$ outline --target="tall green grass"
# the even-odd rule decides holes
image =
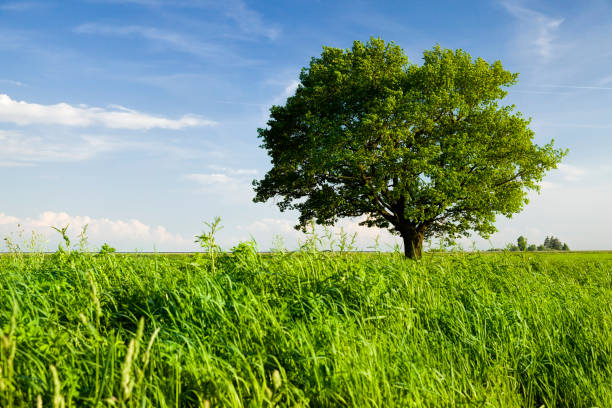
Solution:
[[[261,256],[251,244],[241,244],[232,255],[216,254],[214,271],[207,256],[96,255],[61,251],[53,255],[26,255],[18,253],[0,257],[0,407],[177,407],[342,406],[541,407],[601,407],[612,406],[612,257],[603,255],[477,254],[427,256],[417,263],[392,254],[337,254],[312,251]]]

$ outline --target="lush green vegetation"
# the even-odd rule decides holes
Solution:
[[[490,63],[481,58],[474,58],[462,49],[452,50],[438,46],[423,52],[423,65],[410,63],[403,49],[396,44],[372,37],[367,43],[355,41],[351,49],[324,47],[321,56],[312,58],[309,65],[301,70],[298,87],[282,106],[272,106],[266,128],[257,129],[263,145],[271,159],[272,167],[263,178],[254,182],[256,203],[273,199],[281,211],[290,209],[300,212],[298,226],[306,228],[312,220],[321,225],[334,225],[339,218],[364,217],[360,224],[388,229],[402,238],[406,257],[420,259],[424,243],[434,238],[455,239],[475,232],[486,239],[496,231],[496,216],[508,217],[523,210],[530,190],[539,191],[543,176],[558,165],[568,151],[554,148],[552,141],[544,146],[534,144],[534,133],[529,127],[530,121],[514,110],[514,105],[502,105],[508,87],[517,84],[518,74],[505,70],[500,61]]]
[[[67,406],[193,407],[226,406],[532,406],[605,407],[612,401],[612,254],[556,254],[526,253],[425,255],[421,262],[404,259],[403,255],[380,254],[286,253],[264,256],[257,254],[249,244],[241,244],[233,255],[216,254],[214,271],[208,256],[119,255],[108,252],[97,255],[62,251],[52,255],[27,255],[16,253],[0,257],[0,407]]]

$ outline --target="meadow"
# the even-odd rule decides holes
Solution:
[[[0,257],[0,407],[266,407],[270,406],[323,407],[349,406],[362,407],[610,407],[612,399],[612,253],[477,253],[427,254],[419,261],[411,261],[396,253],[367,254],[311,251],[259,254],[252,243],[242,243],[229,254],[198,255],[95,254],[77,251],[62,251],[52,254],[14,252]]]

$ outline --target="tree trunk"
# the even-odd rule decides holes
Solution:
[[[404,244],[404,250],[405,256],[411,259],[421,259],[422,253],[424,235],[422,232],[412,231],[407,231],[401,234]]]

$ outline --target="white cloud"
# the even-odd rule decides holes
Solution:
[[[9,216],[3,213],[0,213],[0,225],[11,224],[16,224],[20,221],[19,220],[17,217]]]
[[[0,161],[0,167],[30,167],[34,165],[31,163],[15,161],[10,161],[6,160],[8,161]]]
[[[280,234],[297,235],[297,231],[293,227],[296,222],[285,219],[273,218],[263,218],[252,222],[245,226],[238,227],[239,230],[245,230],[252,234],[259,234],[263,233],[268,234]]]
[[[544,58],[548,58],[553,55],[555,48],[554,40],[556,39],[556,33],[564,20],[563,18],[554,18],[533,10],[519,6],[513,2],[503,2],[502,4],[509,13],[521,22],[520,42],[528,44],[537,55]]]
[[[187,251],[195,249],[193,239],[184,237],[180,234],[171,232],[161,225],[154,226],[148,225],[136,219],[121,220],[105,218],[96,218],[88,216],[71,215],[65,212],[46,211],[34,218],[21,218],[10,216],[0,213],[0,233],[5,236],[16,233],[19,225],[22,230],[26,232],[33,231],[48,238],[52,238],[51,248],[58,243],[58,234],[51,229],[51,227],[62,227],[69,225],[68,234],[73,242],[77,241],[77,237],[84,227],[88,225],[87,234],[90,244],[95,248],[106,242],[120,250],[130,250],[139,249],[150,250],[155,249],[167,251]]]
[[[565,164],[558,164],[559,175],[566,181],[577,181],[583,178],[587,174],[587,170],[583,168],[577,166]]]
[[[183,176],[187,180],[193,181],[205,186],[210,185],[219,184],[226,185],[230,185],[236,182],[235,179],[225,174],[220,173],[200,174],[188,174]]]
[[[6,131],[0,130],[0,165],[6,167],[18,167],[31,165],[40,162],[54,162],[77,161],[89,159],[101,153],[108,152],[120,148],[120,144],[103,138],[91,136],[81,136],[75,139],[71,138],[65,139],[53,137],[29,136],[17,131]]]
[[[183,179],[195,182],[203,186],[209,187],[217,185],[227,190],[235,190],[244,188],[250,186],[252,176],[257,174],[257,170],[251,169],[239,169],[213,165],[209,165],[208,167],[215,172],[209,173],[193,173],[183,175]]]
[[[551,182],[547,181],[542,181],[540,184],[542,189],[549,189],[556,188],[557,186],[557,185]]]
[[[31,166],[42,163],[70,162],[88,160],[106,153],[121,151],[131,151],[156,155],[162,155],[167,158],[171,155],[181,160],[204,156],[204,152],[193,148],[187,149],[168,142],[161,142],[153,140],[131,140],[124,137],[89,134],[74,134],[70,132],[46,132],[38,129],[29,132],[0,130],[0,167],[18,167]]]
[[[77,127],[100,126],[116,129],[145,130],[157,128],[174,130],[197,126],[211,126],[217,123],[207,120],[195,115],[185,115],[178,119],[171,119],[147,114],[121,107],[107,108],[89,107],[81,105],[73,106],[66,103],[61,103],[50,105],[45,105],[13,100],[8,95],[0,94],[0,122],[12,123],[19,125],[59,125]]]
[[[209,166],[215,168],[213,171],[205,173],[197,173],[185,174],[180,178],[193,184],[190,188],[192,193],[205,196],[217,206],[225,207],[230,206],[237,206],[240,211],[251,205],[254,194],[252,184],[253,175],[256,174],[256,170],[246,169],[234,169],[222,167]]]
[[[259,172],[258,171],[254,169],[237,169],[220,166],[214,165],[209,165],[208,167],[213,170],[218,172],[225,173],[226,173],[230,175],[255,175]]]
[[[246,205],[250,204],[253,196],[253,192],[251,184],[253,172],[251,170],[239,169],[225,169],[221,172],[220,168],[218,171],[207,173],[194,173],[182,175],[182,179],[196,183],[197,187],[195,192],[202,193],[215,197],[220,202]]]

